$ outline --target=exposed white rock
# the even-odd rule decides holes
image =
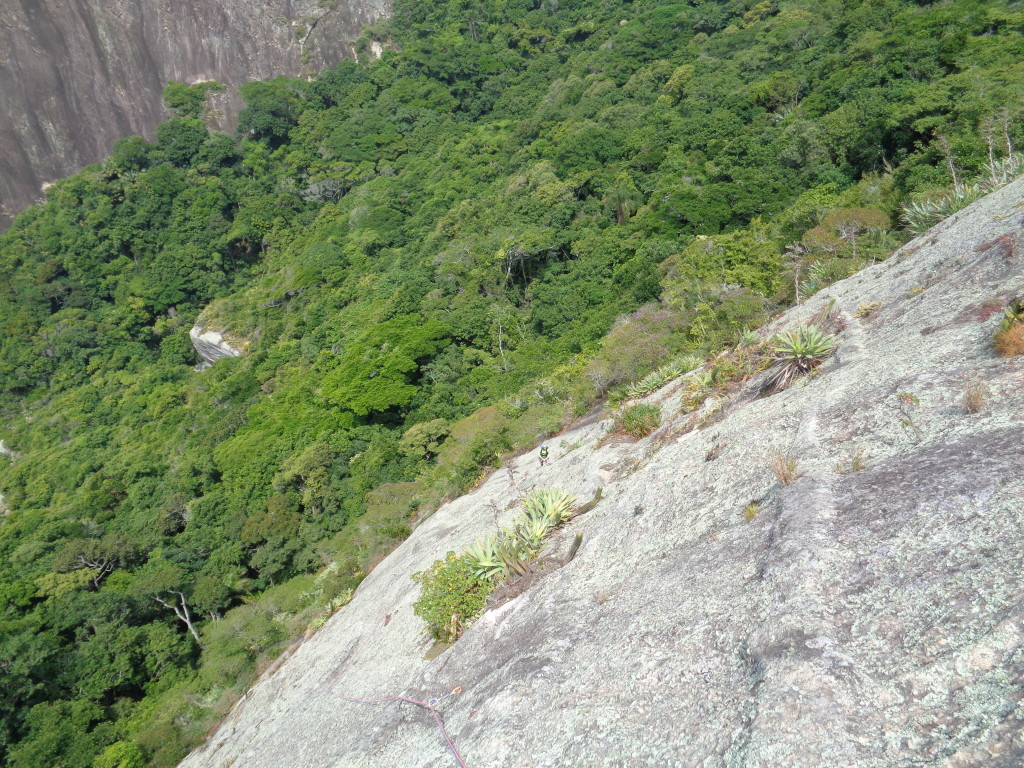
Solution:
[[[211,365],[217,360],[228,357],[237,357],[242,354],[239,350],[235,349],[225,338],[222,332],[204,329],[198,322],[190,331],[190,338],[195,349],[203,361],[195,367],[197,371],[203,370]]]
[[[241,701],[205,746],[184,760],[185,767],[442,768],[458,766],[429,710],[403,701],[352,702],[400,695],[435,705],[464,764],[473,768],[600,766],[702,766],[706,768],[864,768],[1020,766],[1024,761],[1024,602],[1020,597],[1024,562],[1024,358],[998,359],[992,351],[993,307],[1024,293],[1024,182],[1019,181],[982,200],[911,243],[887,261],[823,291],[781,318],[774,327],[794,327],[830,304],[845,324],[838,353],[813,376],[776,395],[758,398],[761,376],[721,402],[720,420],[693,430],[672,386],[650,398],[664,409],[661,429],[643,441],[600,440],[608,422],[586,421],[551,441],[552,462],[539,468],[535,451],[512,461],[472,492],[440,508],[366,578],[349,604]],[[561,487],[585,501],[603,485],[601,503],[569,524],[554,548],[561,555],[577,532],[585,533],[579,554],[512,602],[477,621],[453,647],[429,662],[422,622],[411,612],[419,590],[409,576],[511,520],[514,500],[536,487]],[[768,467],[776,451],[792,453],[802,476],[782,488]],[[982,378],[991,393],[982,412],[968,414],[963,406],[965,378]],[[868,457],[863,471],[837,472],[856,447]],[[759,511],[749,521],[743,511],[753,499]],[[901,392],[913,393],[916,405],[901,404]],[[880,302],[870,315],[857,308]]]

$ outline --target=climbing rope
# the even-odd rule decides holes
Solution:
[[[329,688],[325,689],[332,695],[346,701],[369,704],[380,703],[391,701],[399,701],[413,704],[429,710],[433,716],[439,729],[451,752],[458,764],[461,768],[467,768],[446,730],[442,718],[434,707],[448,697],[462,693],[462,687],[456,687],[450,692],[441,697],[435,697],[425,701],[421,701],[402,696],[394,696],[372,699],[362,699],[341,694]]]

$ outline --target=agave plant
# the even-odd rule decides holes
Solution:
[[[673,378],[689,373],[701,367],[704,363],[704,358],[695,354],[686,354],[676,358],[667,365],[665,369],[669,369]]]
[[[1024,300],[1017,300],[1010,303],[1004,310],[1004,315],[1002,319],[999,332],[1007,332],[1016,323],[1024,322]]]
[[[630,398],[627,389],[619,389],[609,394],[608,399],[608,405],[613,408],[616,408]]]
[[[757,331],[749,329],[744,329],[741,333],[739,339],[739,344],[742,346],[755,346],[759,344],[761,340]]]
[[[1013,156],[994,161],[990,166],[989,171],[989,176],[984,185],[991,190],[999,188],[1007,184],[1014,179],[1020,174],[1022,162],[1020,158],[1016,156]]]
[[[543,548],[544,542],[553,526],[549,518],[545,517],[535,517],[525,513],[515,520],[513,528],[515,539],[521,542],[532,558]]]
[[[694,372],[689,377],[684,392],[684,403],[687,409],[691,410],[699,407],[705,400],[714,388],[714,373],[710,370],[699,370]]]
[[[501,554],[503,547],[498,537],[492,534],[466,548],[465,554],[470,563],[470,570],[476,575],[482,578],[495,579],[502,573],[505,567]]]
[[[645,396],[656,389],[656,388],[650,380],[650,375],[640,381],[630,386],[626,390],[626,399],[631,400]]]
[[[506,577],[521,576],[529,570],[529,561],[536,557],[536,552],[531,550],[521,539],[513,539],[505,541],[500,551],[500,555],[502,562],[502,574]]]
[[[904,205],[901,218],[908,230],[915,234],[921,233],[982,197],[988,191],[981,184],[959,184],[947,193],[936,197],[919,201],[914,201]]]
[[[549,488],[535,490],[523,500],[524,511],[527,517],[549,520],[548,526],[553,527],[565,521],[575,500],[572,495],[562,490]]]
[[[625,400],[643,397],[661,388],[674,379],[703,365],[703,358],[692,354],[687,354],[676,358],[646,376],[626,389],[623,397],[611,403],[615,407]]]
[[[690,388],[696,391],[704,391],[710,389],[714,386],[714,372],[711,370],[702,370],[695,373],[690,380]]]
[[[636,383],[630,386],[626,391],[627,399],[633,399],[645,396],[655,391],[665,385],[672,377],[664,367],[652,372]]]
[[[834,282],[840,278],[836,271],[837,264],[830,264],[823,260],[817,260],[809,266],[807,277],[799,285],[797,296],[800,302],[805,301],[816,293]]]
[[[785,389],[799,377],[811,371],[833,353],[838,345],[838,341],[834,335],[827,334],[815,325],[800,326],[794,330],[781,332],[772,339],[774,359],[779,365],[768,378],[768,386],[775,390]]]

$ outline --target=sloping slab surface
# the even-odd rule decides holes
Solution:
[[[355,703],[336,697],[432,699],[462,688],[436,704],[464,765],[474,768],[561,766],[989,766],[1024,765],[1021,703],[1024,644],[1024,358],[1000,359],[991,350],[994,310],[1024,292],[1024,183],[1016,182],[951,218],[882,263],[832,287],[779,319],[774,328],[794,327],[831,301],[845,327],[839,352],[815,376],[771,397],[757,397],[758,379],[723,404],[724,417],[703,429],[688,431],[671,388],[654,396],[667,415],[662,430],[640,443],[600,442],[608,422],[590,423],[553,440],[553,462],[542,470],[531,454],[492,475],[478,490],[443,507],[365,580],[354,600],[243,701],[206,745],[182,763],[189,768],[458,766],[429,710],[405,702]],[[514,501],[534,487],[559,487],[587,501],[603,485],[604,499],[567,529],[556,546],[563,552],[577,530],[586,534],[578,556],[472,626],[455,646],[430,662],[422,658],[429,645],[411,608],[418,591],[408,576],[510,520]],[[801,476],[783,488],[768,467],[776,450],[796,457]],[[962,404],[966,379],[984,380],[990,393],[982,412],[968,415]],[[836,472],[858,448],[867,459],[862,472]],[[867,318],[856,317],[859,305],[882,302]],[[743,511],[752,500],[760,510],[750,522]],[[911,393],[920,403],[900,405],[899,393]]]

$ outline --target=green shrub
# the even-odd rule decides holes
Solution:
[[[95,759],[93,763],[93,768],[145,768],[147,762],[141,749],[135,743],[127,741],[118,741],[105,748]]]
[[[619,413],[615,420],[615,427],[616,431],[627,433],[638,438],[643,437],[651,433],[660,425],[661,417],[661,410],[657,405],[640,404],[628,407]]]
[[[867,262],[844,257],[836,257],[819,258],[809,265],[806,276],[799,284],[797,295],[798,301],[804,301],[828,286],[853,274],[861,268]]]
[[[487,597],[493,587],[492,581],[475,573],[469,557],[449,552],[445,558],[438,560],[427,570],[413,574],[412,579],[421,585],[421,595],[413,606],[414,613],[425,621],[430,635],[441,642],[453,642],[458,638],[465,626],[483,612]]]
[[[622,317],[602,340],[600,349],[587,364],[583,373],[591,382],[599,396],[610,388],[634,378],[645,371],[649,371],[660,361],[686,346],[686,316],[683,312],[657,304],[649,304],[642,307],[632,314]]]

